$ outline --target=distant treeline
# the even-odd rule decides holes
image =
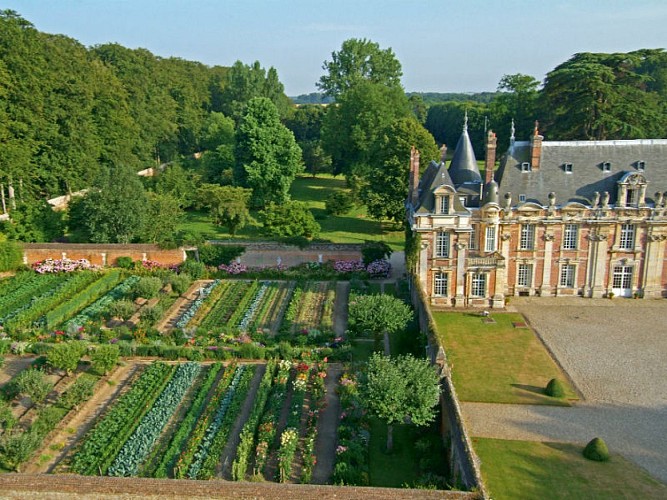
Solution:
[[[428,92],[407,92],[407,97],[417,96],[421,98],[425,105],[429,105],[446,102],[476,102],[489,104],[500,92],[482,92],[476,93],[470,92],[450,93]],[[308,104],[329,104],[334,102],[333,98],[325,95],[319,92],[315,92],[307,94],[303,94],[290,98],[296,105]]]

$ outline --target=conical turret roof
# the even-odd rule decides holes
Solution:
[[[467,128],[467,112],[466,115],[463,130],[456,147],[449,169],[449,174],[454,183],[457,187],[462,184],[467,183],[481,183],[481,176]]]

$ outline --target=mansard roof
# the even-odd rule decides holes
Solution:
[[[418,204],[415,210],[418,213],[432,213],[435,208],[435,200],[434,191],[441,186],[445,185],[455,189],[454,184],[445,166],[444,162],[438,163],[432,160],[421,178],[418,186],[419,192],[419,199]]]
[[[648,205],[654,203],[654,193],[667,191],[667,139],[642,139],[637,140],[587,141],[543,141],[539,168],[522,172],[522,163],[530,163],[530,142],[518,140],[506,155],[495,177],[499,185],[499,194],[502,200],[507,191],[512,193],[513,205],[517,205],[519,195],[524,194],[527,202],[534,202],[544,206],[548,204],[548,193],[555,192],[557,205],[575,202],[591,205],[595,193],[610,192],[610,204],[616,204],[617,184],[627,173],[642,171],[647,180],[646,199]]]
[[[466,125],[464,125],[464,128],[457,144],[449,169],[449,174],[455,185],[458,186],[467,182],[481,183],[481,176]]]

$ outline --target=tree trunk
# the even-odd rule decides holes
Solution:
[[[388,423],[387,428],[387,452],[390,453],[393,451],[393,425]]]

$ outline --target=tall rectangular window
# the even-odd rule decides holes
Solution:
[[[440,197],[440,201],[439,212],[441,214],[449,214],[450,210],[449,208],[450,206],[450,196],[448,195],[444,195]]]
[[[469,248],[471,250],[478,250],[479,229],[479,225],[477,224],[472,224],[472,232],[470,233]]]
[[[535,231],[535,225],[531,224],[524,224],[521,226],[520,241],[520,250],[530,250],[534,249]]]
[[[435,256],[448,258],[450,255],[450,232],[436,232],[436,237]]]
[[[519,264],[518,267],[517,285],[520,287],[530,287],[532,280],[532,264]]]
[[[493,226],[487,226],[485,233],[485,252],[494,252],[496,249],[496,228]]]
[[[434,275],[434,296],[448,296],[448,274],[443,272],[436,272]]]
[[[635,239],[635,226],[632,224],[621,224],[621,230],[620,234],[619,245],[620,249],[625,250],[630,250],[634,249]]]
[[[575,282],[575,265],[571,264],[562,264],[559,283],[560,287],[574,288]]]
[[[578,238],[578,224],[567,224],[564,226],[563,241],[563,249],[570,250],[574,250],[577,248]]]
[[[471,295],[475,297],[485,297],[486,293],[486,279],[487,275],[484,273],[473,273],[471,280]]]

